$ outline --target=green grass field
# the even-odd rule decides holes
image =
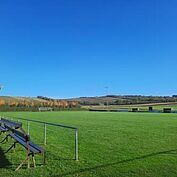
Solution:
[[[15,152],[10,152],[6,154],[3,153],[7,149],[11,142],[4,144],[0,144],[0,176],[5,177],[17,176],[20,177],[30,176],[34,177],[39,176],[47,177],[70,176],[81,176],[85,177],[90,176],[108,176],[112,177],[116,176],[135,177],[170,177],[177,176],[177,114],[138,113],[111,113],[107,112],[103,113],[95,112],[86,112],[47,112],[39,113],[25,112],[1,113],[1,114],[45,121],[50,122],[66,124],[75,126],[79,128],[79,160],[77,163],[74,159],[74,132],[69,130],[48,127],[47,136],[47,145],[45,146],[47,159],[45,167],[41,165],[42,158],[39,155],[36,160],[37,164],[37,169],[26,169],[26,166],[17,172],[13,171],[19,163],[25,158],[25,150],[19,145]],[[33,123],[30,128],[31,139],[38,144],[42,144],[43,140],[43,127]],[[26,122],[23,122],[23,125],[26,129]]]

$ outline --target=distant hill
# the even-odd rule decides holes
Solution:
[[[141,106],[146,105],[148,106],[153,105],[177,105],[177,97],[176,95],[169,97],[171,96],[151,96],[131,95],[105,95],[107,96],[91,97],[83,97],[67,99],[57,99],[49,98],[44,96],[32,97],[20,97],[4,96],[0,96],[0,111],[24,111],[35,111],[39,110],[40,107],[49,107],[54,109],[55,110],[67,109],[74,108],[81,108],[79,107],[85,108],[88,106],[105,106],[110,105],[108,106],[115,105],[143,105]]]
[[[150,96],[132,95],[105,95],[107,96],[93,97],[84,97],[68,99],[65,100],[76,101],[80,104],[84,106],[89,106],[104,105],[108,105],[106,104],[113,105],[124,105],[141,104],[149,104],[154,103],[158,104],[162,103],[166,103],[171,104],[169,103],[177,104],[177,98],[176,94],[175,96]]]

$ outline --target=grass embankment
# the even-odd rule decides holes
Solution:
[[[45,166],[40,166],[41,158],[37,156],[37,168],[28,170],[25,167],[17,172],[13,171],[18,164],[25,158],[25,151],[18,145],[15,153],[4,154],[4,150],[10,145],[10,142],[5,144],[0,144],[0,176],[7,177],[16,176],[20,177],[31,176],[35,177],[38,176],[49,177],[66,176],[111,176],[109,177],[118,176],[137,176],[157,177],[164,176],[177,176],[177,114],[126,113],[72,112],[61,112],[37,113],[25,112],[17,113],[3,113],[13,116],[40,120],[50,122],[60,123],[75,126],[79,128],[79,161],[77,162],[73,160],[74,156],[74,139],[73,132],[67,130],[48,127],[48,133],[47,144],[45,148],[47,152],[47,162]],[[31,139],[36,143],[41,144],[43,141],[43,127],[36,124],[31,124]],[[26,127],[26,123],[24,121],[24,127]]]

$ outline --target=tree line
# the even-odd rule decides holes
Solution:
[[[50,99],[40,99],[42,98],[34,99],[20,99],[22,98],[16,99],[12,97],[4,98],[6,97],[1,97],[0,100],[0,110],[3,111],[12,111],[10,110],[18,111],[23,110],[21,111],[30,110],[35,111],[39,110],[40,107],[51,107],[55,110],[63,109],[78,108],[79,108],[79,105],[77,101],[68,101],[64,100]]]

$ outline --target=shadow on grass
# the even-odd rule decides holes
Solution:
[[[10,165],[12,165],[10,163],[5,156],[5,155],[2,149],[1,148],[0,146],[0,168],[6,168]]]
[[[173,150],[163,151],[149,154],[133,158],[124,160],[111,163],[100,165],[94,167],[88,168],[86,168],[78,170],[75,171],[62,174],[61,176],[74,175],[84,172],[88,172],[94,170],[101,169],[99,168],[104,168],[116,165],[130,162],[138,160],[142,160],[143,159],[148,158],[159,155],[168,154],[176,154],[175,151],[176,153],[177,149],[175,149]],[[58,177],[56,176],[51,176],[54,177]]]

